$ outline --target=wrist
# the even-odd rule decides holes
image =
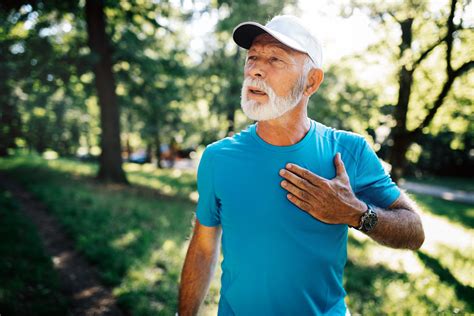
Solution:
[[[357,199],[357,203],[354,203],[353,209],[353,213],[349,220],[349,223],[346,223],[351,227],[359,227],[362,215],[367,211],[367,204]]]

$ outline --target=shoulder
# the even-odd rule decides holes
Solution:
[[[324,138],[332,142],[344,144],[356,143],[360,143],[365,141],[364,137],[361,135],[350,131],[342,130],[327,126],[321,123],[315,121],[316,127],[316,132],[319,136]]]
[[[352,159],[357,160],[357,157],[359,157],[362,150],[364,150],[367,145],[367,141],[362,135],[349,131],[337,129],[325,125],[321,123],[315,121],[316,125],[316,131],[317,135],[329,145],[337,150],[337,151],[346,152]]]
[[[214,156],[220,153],[225,152],[231,150],[235,150],[248,145],[251,140],[250,126],[245,129],[237,133],[232,136],[226,137],[207,145],[204,153],[208,156]]]

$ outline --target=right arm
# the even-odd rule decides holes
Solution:
[[[179,310],[178,314],[181,316],[196,315],[206,295],[212,278],[214,274],[215,268],[220,252],[220,248],[221,226],[212,227],[208,227],[200,224],[198,219],[196,219],[193,235],[189,245],[182,272],[181,279],[181,283],[179,293]]]

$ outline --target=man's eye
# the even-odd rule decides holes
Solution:
[[[247,59],[249,61],[251,61],[256,60],[256,56],[248,56]]]
[[[282,60],[276,57],[271,57],[270,60],[270,62],[281,62]]]

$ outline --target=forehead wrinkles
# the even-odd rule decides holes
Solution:
[[[264,56],[267,56],[276,55],[283,58],[283,59],[292,64],[297,64],[298,59],[296,58],[298,57],[293,54],[292,54],[284,49],[281,48],[282,44],[278,44],[276,45],[273,43],[264,44],[258,43],[254,43],[250,48],[247,54],[254,53]]]
[[[256,37],[248,51],[249,52],[255,52],[264,54],[277,53],[282,54],[287,57],[291,59],[293,63],[298,63],[298,55],[304,55],[304,54],[293,49],[283,44],[270,35],[266,33],[260,35]]]
[[[254,40],[250,48],[250,49],[258,47],[259,48],[265,47],[276,48],[277,50],[281,50],[289,54],[291,53],[292,49],[283,44],[276,39],[274,37],[267,33],[263,33],[263,34],[258,35]]]
[[[286,56],[292,57],[292,55],[287,51],[281,48],[280,45],[276,45],[271,43],[265,44],[258,43],[254,44],[250,47],[249,52],[255,52],[264,54],[267,53],[277,53],[282,54]]]
[[[257,51],[270,50],[278,52],[287,53],[285,54],[289,55],[292,53],[291,49],[287,47],[281,43],[273,39],[274,40],[260,40],[258,39],[253,42],[251,48],[250,46],[249,51]]]

